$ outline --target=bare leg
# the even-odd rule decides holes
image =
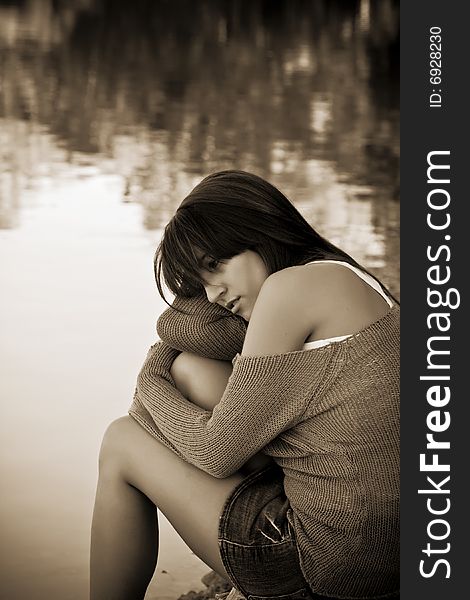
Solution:
[[[222,576],[228,579],[221,561],[218,546],[218,522],[224,503],[234,488],[243,478],[237,474],[225,479],[216,479],[184,461],[151,436],[131,417],[123,417],[111,424],[105,435],[100,456],[100,473],[92,526],[91,549],[91,600],[142,600],[155,568],[157,555],[157,531],[155,519],[156,505],[162,511],[185,542],[203,561]]]
[[[91,549],[91,600],[143,599],[156,566],[158,550],[158,526],[156,505],[163,512],[181,536],[197,555],[222,576],[226,576],[219,554],[217,538],[218,521],[225,500],[242,477],[238,475],[222,480],[216,479],[183,461],[153,438],[130,417],[125,417],[112,423],[105,434],[100,455],[100,470],[92,526]],[[214,406],[223,391],[231,371],[231,364],[213,360],[205,365],[204,378],[193,378],[194,389],[189,385],[180,391],[189,395],[202,396]]]
[[[207,410],[211,411],[220,400],[227,385],[228,380],[232,372],[232,366],[230,362],[209,359],[193,354],[182,352],[174,361],[171,369],[171,373],[177,387],[185,397],[195,404]]]
[[[208,565],[222,576],[228,579],[220,557],[218,543],[218,529],[219,519],[224,503],[235,487],[244,477],[240,473],[224,479],[216,479],[184,461],[151,436],[131,417],[124,417],[112,423],[105,434],[100,455],[100,472],[93,518],[91,544],[91,600],[138,600],[144,597],[146,589],[155,569],[158,550],[158,530],[156,520],[156,505],[161,510],[190,548]],[[219,402],[231,372],[231,363],[210,360],[183,353],[174,362],[172,374],[179,389],[196,404],[210,410]],[[264,464],[269,459],[261,455]],[[260,468],[263,464],[257,464],[252,468]]]
[[[117,427],[112,423],[104,439],[100,460],[100,473],[96,496],[92,525],[90,573],[91,587],[91,600],[127,598],[143,599],[148,584],[156,567],[158,548],[158,523],[156,506],[141,492],[126,481],[121,475],[117,457],[111,457],[110,438]]]

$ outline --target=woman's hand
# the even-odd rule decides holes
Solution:
[[[164,311],[157,321],[157,332],[162,341],[180,351],[189,352],[204,357],[222,360],[231,360],[242,350],[247,325],[243,319],[234,315],[229,311],[218,305],[209,302],[205,295],[192,298],[176,297],[171,308]]]

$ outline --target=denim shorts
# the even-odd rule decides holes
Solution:
[[[274,465],[248,475],[235,489],[227,500],[220,518],[219,529],[219,547],[222,561],[232,584],[249,600],[319,600],[325,597],[313,593],[302,574],[292,521],[292,509],[284,492],[282,469]]]

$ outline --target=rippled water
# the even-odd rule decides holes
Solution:
[[[372,270],[399,296],[398,109],[398,15],[397,2],[364,0],[356,2],[313,1],[133,1],[89,0],[28,0],[0,2],[0,284],[2,424],[1,429],[2,507],[2,599],[86,599],[89,526],[96,482],[96,461],[101,435],[109,421],[127,411],[137,371],[154,336],[154,323],[162,307],[153,283],[152,256],[163,227],[184,195],[207,173],[224,168],[250,169],[278,185],[317,229]],[[148,593],[149,598],[174,598],[191,588],[202,587],[198,579],[207,569],[182,543],[163,520],[159,576]]]

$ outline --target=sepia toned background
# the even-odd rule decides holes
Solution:
[[[399,193],[398,2],[390,0],[165,0],[36,0],[0,1],[0,357],[2,410],[1,429],[1,598],[7,600],[79,600],[87,598],[88,545],[100,440],[108,422],[128,411],[136,375],[155,334],[155,321],[163,307],[153,283],[152,257],[163,227],[185,195],[205,174],[228,167],[253,171],[277,185],[321,233],[342,247],[373,272],[399,297]],[[165,520],[161,518],[161,557],[147,598],[173,600],[190,589],[201,589],[200,576],[209,570],[182,543]]]

